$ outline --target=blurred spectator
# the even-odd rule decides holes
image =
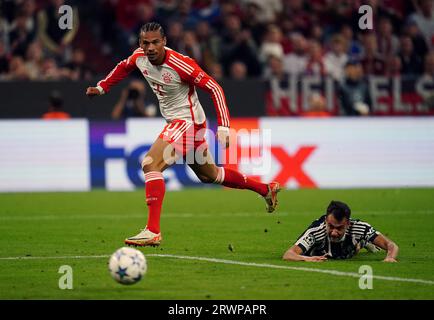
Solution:
[[[148,10],[153,1],[149,0],[116,0],[116,19],[118,24],[124,31],[129,32],[134,31],[134,29],[139,23],[142,18],[143,20],[143,10]],[[145,17],[148,13],[147,11]]]
[[[290,105],[290,101],[289,97],[287,93],[289,86],[289,74],[285,72],[283,65],[283,60],[277,57],[272,56],[269,58],[267,70],[266,75],[268,89],[266,95],[266,116],[287,116],[291,115]]]
[[[346,66],[345,71],[346,76],[345,79],[339,88],[338,95],[340,106],[344,114],[352,116],[361,115],[368,115],[372,104],[367,81],[363,77],[363,69],[360,63],[356,61],[349,61]]]
[[[114,107],[112,111],[112,118],[117,120],[118,119],[124,119],[132,117],[153,117],[157,114],[156,106],[152,104],[145,106],[145,102],[146,88],[142,80],[134,80],[130,82],[127,88],[124,88],[118,101]]]
[[[349,57],[355,59],[359,59],[361,56],[362,50],[362,46],[360,42],[358,40],[354,39],[354,34],[352,29],[350,25],[344,24],[342,27],[340,32],[347,44],[347,53]]]
[[[29,30],[27,26],[27,16],[23,11],[19,12],[14,21],[11,31],[9,32],[9,36],[10,50],[13,55],[18,55],[24,58],[29,44],[35,39],[36,34],[33,30]]]
[[[324,42],[324,32],[323,28],[319,25],[314,25],[311,30],[309,38],[312,40],[322,43]]]
[[[150,1],[148,2],[150,3],[144,2],[146,3],[139,3],[134,11],[134,13],[137,17],[137,22],[136,20],[135,25],[132,30],[130,37],[130,45],[136,48],[137,46],[138,40],[138,36],[140,33],[141,27],[147,23],[155,20],[155,14],[154,7]]]
[[[21,12],[27,17],[26,25],[27,23],[27,30],[32,31],[30,32],[36,33],[37,31],[37,16],[36,5],[35,0],[23,0],[20,5],[21,5],[20,8]]]
[[[246,66],[243,62],[237,61],[236,61],[232,63],[230,69],[230,77],[235,80],[242,80],[246,79],[247,74],[247,70]]]
[[[43,114],[42,118],[48,120],[65,120],[70,118],[71,117],[68,113],[63,110],[63,99],[59,91],[53,91],[50,95],[49,99],[49,103],[48,110],[45,114]]]
[[[257,18],[259,22],[265,24],[272,23],[276,21],[276,17],[283,9],[281,0],[244,0],[243,2],[249,5],[256,5],[258,9],[257,14]]]
[[[182,23],[178,22],[172,22],[168,28],[167,33],[167,45],[172,49],[178,52],[182,41],[182,37],[184,30]]]
[[[9,25],[5,18],[2,17],[1,12],[1,8],[0,10],[0,44],[5,52],[10,50],[9,49],[8,46],[9,42],[8,38],[9,34]]]
[[[79,17],[77,8],[73,7],[73,21],[71,30],[59,28],[59,19],[61,15],[59,13],[59,7],[64,4],[64,0],[50,0],[50,4],[43,10],[39,11],[38,18],[38,29],[39,37],[44,47],[49,55],[61,61],[68,58],[70,46],[77,33],[79,25]]]
[[[392,77],[400,76],[402,72],[402,65],[400,57],[397,55],[392,55],[387,58],[387,76]]]
[[[10,61],[9,68],[9,72],[5,77],[6,80],[27,80],[31,77],[30,76],[25,66],[24,59],[20,56],[13,56]]]
[[[434,27],[433,0],[415,0],[416,8],[416,12],[409,17],[409,21],[413,21],[418,27],[424,36],[428,47],[433,48],[434,46]]]
[[[316,93],[317,94],[312,94],[309,99],[309,107],[310,107],[308,111],[302,113],[301,116],[306,117],[329,117],[331,116],[330,112],[327,111],[326,106],[326,101],[323,95]]]
[[[282,35],[281,31],[278,26],[274,25],[269,25],[263,41],[259,51],[259,57],[261,62],[265,64],[270,56],[274,56],[282,59],[284,54],[283,49],[281,42],[282,40]]]
[[[71,61],[64,66],[66,73],[67,78],[71,80],[85,80],[90,81],[92,78],[92,72],[90,68],[86,64],[86,59],[85,54],[83,50],[79,48],[74,48]]]
[[[98,19],[94,26],[96,29],[95,33],[97,34],[101,42],[101,51],[103,55],[108,55],[112,54],[113,50],[116,46],[119,37],[118,32],[118,24],[112,22],[116,21],[116,15],[115,0],[100,0],[97,2],[98,6]]]
[[[399,55],[401,60],[402,68],[402,73],[405,75],[414,75],[421,74],[423,69],[423,63],[422,59],[413,49],[413,43],[410,37],[406,36],[401,36],[401,49]]]
[[[385,61],[383,57],[378,53],[378,50],[376,36],[374,33],[366,33],[363,39],[364,49],[361,61],[363,68],[364,73],[368,75],[379,75],[384,74],[386,70],[385,67]]]
[[[306,53],[307,49],[307,42],[303,35],[298,33],[296,33],[291,36],[293,50],[290,54],[286,55],[283,60],[285,70],[291,74],[298,75],[304,72],[307,62],[307,57]]]
[[[175,21],[179,22],[187,29],[194,29],[198,21],[197,17],[193,14],[192,7],[192,0],[179,0],[177,9],[173,15],[171,17],[171,23]]]
[[[237,1],[233,0],[221,0],[220,3],[220,15],[218,21],[216,21],[215,26],[217,30],[221,30],[224,26],[226,18],[232,15],[234,15],[241,19],[243,15],[243,13],[242,9],[240,5]]]
[[[331,51],[325,54],[324,58],[324,62],[326,69],[327,73],[331,75],[335,80],[340,81],[343,79],[344,73],[344,68],[348,60],[347,48],[345,40],[343,36],[337,34],[332,37],[331,42]]]
[[[314,16],[310,15],[308,10],[305,10],[305,2],[302,0],[285,0],[283,4],[282,14],[287,18],[291,19],[294,25],[294,30],[302,33],[305,35],[309,34],[309,32],[313,25],[312,22]]]
[[[429,52],[425,57],[424,66],[424,72],[421,79],[422,79],[425,84],[429,86],[432,90],[428,90],[421,94],[423,101],[424,106],[429,110],[434,111],[434,56],[434,51]]]
[[[397,53],[399,45],[399,41],[397,37],[393,33],[393,28],[392,24],[388,18],[384,17],[380,19],[379,24],[377,37],[378,45],[378,52],[383,56],[388,56]]]
[[[219,60],[219,41],[218,37],[212,31],[209,23],[205,21],[200,21],[196,26],[196,34],[199,45],[201,50],[202,58],[202,66],[204,70],[209,71],[214,63]]]
[[[219,17],[220,13],[220,1],[210,0],[194,0],[192,3],[192,17],[196,20],[195,23],[202,21],[206,21],[210,23],[214,23]]]
[[[0,78],[9,71],[9,60],[7,56],[5,47],[4,43],[0,42]]]
[[[432,51],[425,56],[424,67],[423,77],[426,79],[428,79],[434,82],[434,51]]]
[[[311,41],[309,47],[309,54],[304,74],[310,75],[325,76],[326,74],[326,70],[325,65],[323,60],[323,56],[322,47],[320,43],[316,41]]]
[[[247,67],[249,77],[250,76],[259,76],[261,71],[260,65],[257,56],[257,49],[251,35],[250,31],[242,29],[240,20],[238,16],[231,14],[225,20],[225,28],[223,31],[220,45],[221,55],[221,62],[225,70],[225,74],[229,74],[230,65],[231,65],[233,61],[242,61]]]
[[[156,7],[156,14],[158,21],[160,21],[163,26],[167,30],[169,26],[174,21],[170,21],[171,17],[176,13],[178,2],[177,0],[165,0],[161,1],[157,1],[155,5]]]
[[[39,42],[35,41],[29,45],[26,55],[26,59],[25,66],[29,75],[30,80],[36,80],[40,79],[42,71],[43,65],[43,55],[41,46]]]
[[[407,12],[413,12],[414,8],[412,2],[415,0],[410,1],[406,0],[381,0],[380,5],[384,8],[386,8],[387,16],[390,20],[395,30],[399,29],[405,21],[405,17]]]
[[[256,46],[260,47],[264,34],[267,29],[266,24],[260,20],[260,16],[262,8],[258,1],[254,1],[247,0],[245,3],[242,20],[243,25],[251,31],[253,39],[254,39]]]
[[[283,17],[281,21],[280,20],[279,25],[281,29],[283,37],[282,46],[283,46],[284,54],[287,55],[293,51],[293,46],[291,38],[294,33],[295,33],[293,21],[288,18]]]
[[[194,59],[198,62],[198,64],[202,65],[202,53],[200,45],[197,41],[195,33],[192,31],[186,31],[183,35],[182,40],[179,44],[179,52],[190,57]]]
[[[46,58],[43,63],[41,76],[40,80],[60,80],[62,77],[62,73],[57,64],[54,58]]]
[[[210,67],[209,72],[210,76],[217,80],[221,80],[223,78],[224,74],[222,65],[217,63],[213,63]]]
[[[421,56],[425,56],[428,52],[428,48],[427,44],[423,35],[420,31],[416,23],[411,21],[409,21],[405,26],[403,35],[407,35],[407,36],[411,37],[413,43],[414,51],[418,53]]]

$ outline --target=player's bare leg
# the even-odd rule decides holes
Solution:
[[[272,182],[269,184],[265,184],[252,179],[241,173],[235,170],[216,166],[213,158],[209,151],[206,149],[202,152],[199,150],[196,151],[196,158],[199,163],[189,164],[190,167],[195,173],[202,183],[216,183],[230,188],[247,189],[251,190],[261,195],[265,199],[266,203],[267,212],[271,213],[275,210],[278,203],[277,194],[280,190],[279,182]]]
[[[160,245],[162,239],[160,229],[160,219],[162,203],[164,198],[165,190],[165,184],[162,172],[176,161],[176,156],[172,146],[167,142],[160,138],[158,138],[151,147],[149,151],[143,159],[142,164],[142,169],[145,175],[146,202],[148,207],[148,222],[146,227],[138,234],[132,237],[125,239],[125,244],[136,246],[156,246]]]

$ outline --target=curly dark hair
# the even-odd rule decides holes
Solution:
[[[351,210],[348,205],[342,202],[332,200],[328,206],[327,209],[327,215],[331,214],[335,217],[337,221],[341,221],[345,218],[350,219],[351,214]]]

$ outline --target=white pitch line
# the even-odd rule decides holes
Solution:
[[[319,269],[315,268],[299,267],[286,266],[282,265],[262,264],[245,262],[230,260],[210,258],[203,257],[183,256],[174,255],[166,254],[149,254],[146,256],[164,257],[169,258],[182,259],[202,261],[213,262],[217,263],[238,265],[254,267],[266,268],[281,269],[301,271],[310,272],[314,272],[328,274],[339,276],[345,276],[359,278],[363,275],[357,273],[351,272],[343,272],[335,270]],[[410,282],[417,283],[421,283],[425,284],[434,285],[434,281],[430,280],[419,279],[403,278],[395,277],[379,276],[373,275],[372,278],[390,281]]]
[[[0,216],[0,221],[22,221],[53,220],[66,220],[109,219],[143,219],[148,215],[144,212],[140,214],[118,215],[103,215],[105,214],[97,215],[73,215],[75,214],[67,215],[64,214],[60,215],[45,215],[37,216],[39,215],[29,216]],[[165,213],[163,217],[170,218],[214,218],[217,216],[215,214],[197,213]],[[229,212],[222,212],[218,214],[218,217],[249,217],[263,215],[264,217],[268,216],[263,212],[237,212],[233,213]],[[291,213],[285,212],[280,212],[279,215],[282,216],[287,216]]]
[[[146,212],[141,213],[124,215],[105,214],[97,215],[93,214],[89,215],[84,214],[82,215],[71,214],[53,215],[37,215],[37,214],[29,216],[0,216],[0,221],[27,221],[50,220],[76,220],[109,219],[142,219],[146,217]],[[164,213],[164,217],[169,218],[215,218],[217,214],[197,213],[171,213]],[[434,210],[406,211],[401,211],[392,212],[386,211],[369,211],[364,213],[364,215],[393,214],[397,215],[414,214],[433,214]],[[220,217],[249,217],[262,215],[266,217],[267,215],[261,211],[255,212],[219,212],[217,216]],[[296,215],[304,215],[311,214],[311,212],[279,212],[273,217]]]
[[[80,256],[53,256],[49,257],[35,256],[31,256],[11,257],[0,257],[0,261],[5,260],[53,260],[72,259],[93,259],[104,258],[108,258],[111,256],[107,255],[102,255],[86,256],[82,256],[78,255]]]
[[[164,254],[146,254],[147,257],[156,257],[178,259],[200,261],[243,266],[265,268],[290,270],[320,273],[338,276],[343,276],[357,278],[359,278],[363,275],[353,272],[346,272],[334,270],[323,269],[303,267],[298,267],[279,265],[254,263],[231,260],[213,258]],[[0,257],[0,261],[9,260],[30,260],[75,259],[88,259],[109,258],[109,255],[96,255],[92,256],[63,256],[41,257],[34,257],[30,256],[20,257]],[[434,285],[434,280],[416,279],[408,278],[392,277],[377,275],[373,275],[372,278],[381,280],[397,282],[405,282],[425,284],[430,285]]]

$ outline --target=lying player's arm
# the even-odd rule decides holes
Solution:
[[[283,256],[283,260],[290,261],[299,261],[318,262],[322,262],[328,259],[327,258],[326,256],[305,256],[304,257],[302,248],[297,245],[295,245],[288,249]]]
[[[387,251],[387,255],[385,259],[382,261],[387,262],[397,262],[396,258],[398,254],[399,249],[397,245],[392,241],[381,234],[378,234],[372,243],[377,246]]]

